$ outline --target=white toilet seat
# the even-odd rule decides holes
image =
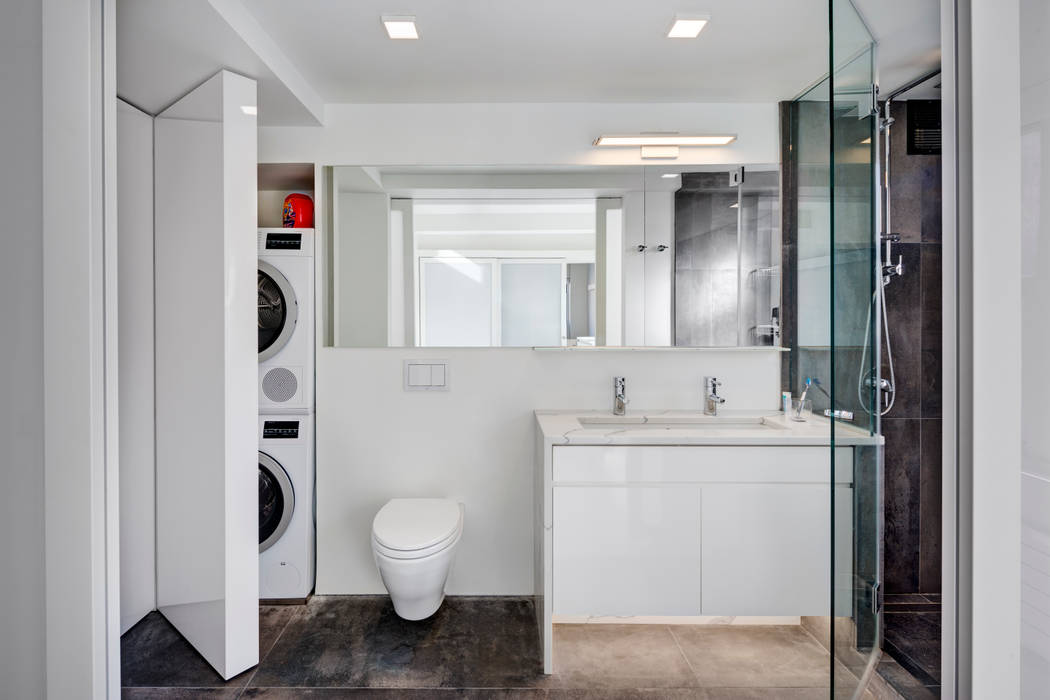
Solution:
[[[462,527],[460,527],[445,539],[428,547],[417,549],[399,549],[386,546],[373,535],[372,539],[373,551],[377,554],[393,559],[406,560],[419,559],[434,555],[457,543],[462,533]]]
[[[385,549],[403,552],[420,552],[431,549],[438,551],[463,528],[463,510],[462,505],[449,499],[418,498],[414,499],[392,499],[383,506],[373,520],[372,535],[375,542]]]

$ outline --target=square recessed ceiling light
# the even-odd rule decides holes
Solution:
[[[417,39],[419,38],[415,23],[415,16],[383,16],[382,21],[390,39]]]
[[[668,38],[696,38],[709,21],[710,17],[699,15],[693,15],[689,16],[681,15],[677,15],[667,35]]]
[[[678,177],[679,173],[665,173],[660,176],[665,179],[670,179]]]

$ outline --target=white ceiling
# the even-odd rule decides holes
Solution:
[[[326,102],[513,102],[766,101],[792,98],[827,71],[827,0],[532,0],[525,2],[506,0],[298,0],[253,0],[247,8],[278,42]],[[939,0],[857,0],[857,5],[880,43],[880,63],[884,88],[894,88],[939,62]],[[664,37],[677,11],[707,13],[712,19],[696,40],[670,40]],[[390,41],[379,18],[394,13],[416,15],[420,41]],[[850,40],[839,37],[837,48]]]
[[[764,102],[792,98],[827,72],[827,0],[296,0],[117,0],[118,94],[154,114],[223,67],[259,80],[260,125],[316,124],[324,103],[509,102]],[[878,42],[883,94],[939,63],[939,0],[855,0]],[[669,40],[664,36],[677,12],[710,14],[712,20],[696,40]],[[416,14],[420,41],[388,40],[380,20],[383,14]],[[836,45],[855,43],[858,24],[837,36]]]
[[[884,95],[940,66],[940,4],[938,0],[854,0],[856,6],[878,43],[878,62],[880,91]],[[939,97],[940,91],[932,87],[940,81],[932,81],[922,92],[909,92],[906,97]]]
[[[248,8],[278,42],[326,102],[519,102],[764,101],[792,97],[826,70],[826,0],[704,0],[701,6],[677,0],[314,0],[253,0]],[[713,18],[697,40],[668,40],[665,35],[677,11],[701,10]],[[419,41],[392,41],[386,36],[380,17],[392,13],[416,15]]]
[[[116,7],[117,96],[151,114],[157,114],[223,68],[257,80],[260,126],[318,124],[308,108],[225,20],[208,0],[118,0]]]

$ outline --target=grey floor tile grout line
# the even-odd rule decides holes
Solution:
[[[295,610],[287,619],[279,632],[270,645],[260,657],[259,661],[244,685],[234,700],[241,698],[250,686],[262,664],[275,647],[285,631],[292,621],[300,614],[301,610]]]
[[[817,643],[818,646],[828,652],[831,656],[834,662],[836,668],[840,667],[848,672],[859,683],[861,679],[857,675],[850,667],[839,659],[835,654],[833,650],[829,649],[808,629],[803,624],[798,626]],[[834,685],[834,677],[828,681]],[[833,620],[831,624],[834,624]]]
[[[699,675],[686,654],[673,630],[672,626],[665,626],[676,646],[698,685],[700,685],[701,681]]]

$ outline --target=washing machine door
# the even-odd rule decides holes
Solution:
[[[266,550],[279,540],[290,524],[295,505],[294,492],[290,478],[282,466],[270,456],[260,451],[258,455],[259,467],[259,549],[260,553]]]
[[[297,320],[298,303],[292,286],[284,275],[272,265],[260,259],[258,263],[257,286],[258,308],[258,360],[262,362],[272,357],[284,347],[292,336]]]

